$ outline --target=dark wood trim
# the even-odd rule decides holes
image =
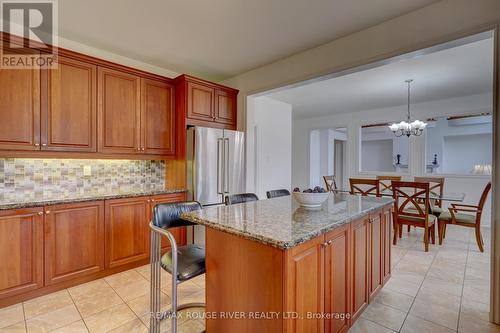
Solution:
[[[177,76],[174,80],[177,85],[180,82],[184,81],[196,83],[206,86],[210,86],[211,88],[223,90],[229,92],[236,93],[236,94],[240,91],[237,89],[233,88],[219,84],[212,82],[199,78],[185,74],[181,74],[183,75]]]
[[[0,158],[45,158],[74,159],[123,159],[146,160],[173,160],[177,157],[170,155],[135,154],[112,153],[88,152],[45,151],[40,151],[0,150]]]

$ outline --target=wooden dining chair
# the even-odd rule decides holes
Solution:
[[[380,190],[380,181],[376,179],[369,179],[349,178],[350,188],[350,194],[355,195],[370,196],[374,196],[381,197]]]
[[[392,193],[392,181],[401,181],[402,176],[391,176],[379,175],[375,177],[380,181],[380,190],[381,192],[388,191]]]
[[[439,199],[431,199],[431,205],[430,209],[432,214],[438,216],[443,212],[442,205],[443,200],[441,198],[443,197],[444,189],[445,177],[414,177],[414,182],[428,182],[430,186],[429,189],[431,194],[435,197],[439,197]]]
[[[478,204],[479,205],[457,204],[453,203],[448,209],[448,211],[441,214],[438,221],[439,229],[439,244],[441,245],[445,236],[447,224],[453,224],[461,226],[475,228],[475,234],[478,247],[481,252],[484,252],[484,243],[482,238],[480,226],[481,224],[481,218],[486,200],[491,189],[491,181],[485,187]]]
[[[326,175],[328,176],[323,176],[324,181],[326,186],[326,190],[330,192],[337,190],[337,188],[336,179],[334,175]]]
[[[403,225],[419,227],[424,228],[424,249],[428,253],[429,243],[429,238],[431,238],[433,244],[435,244],[435,238],[437,219],[438,218],[430,213],[429,208],[430,203],[429,198],[430,196],[429,183],[392,181],[392,185],[394,202],[394,231],[393,244],[396,245],[398,236],[401,237]],[[423,200],[423,205],[419,201]]]

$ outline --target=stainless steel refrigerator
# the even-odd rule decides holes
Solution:
[[[245,172],[244,168],[245,146],[245,138],[243,132],[210,128],[202,127],[192,127],[187,130],[187,155],[188,167],[187,172],[188,176],[187,181],[189,190],[188,195],[190,199],[198,201],[204,206],[223,204],[225,195],[245,192]],[[204,229],[200,226],[196,226],[188,235],[188,239],[196,243],[204,243]]]

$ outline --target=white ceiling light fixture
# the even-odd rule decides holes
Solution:
[[[420,136],[423,132],[427,125],[425,122],[418,120],[411,121],[410,104],[410,86],[413,81],[414,80],[410,79],[405,81],[408,87],[408,99],[407,108],[408,112],[407,117],[407,121],[402,121],[399,123],[394,123],[391,125],[389,127],[396,137],[400,137],[404,135],[408,137],[412,135],[416,136]]]

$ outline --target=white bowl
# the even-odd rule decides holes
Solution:
[[[311,193],[297,192],[293,192],[292,194],[294,199],[299,203],[301,207],[308,208],[319,208],[328,198],[330,193],[329,192],[321,193]]]

